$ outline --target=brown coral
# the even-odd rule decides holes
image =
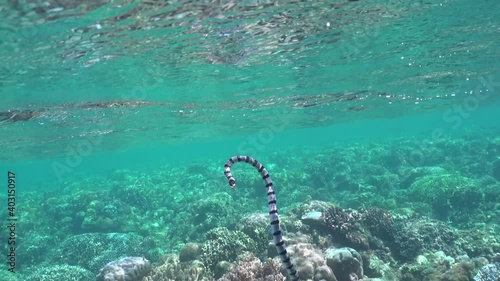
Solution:
[[[367,249],[368,247],[368,240],[365,233],[364,234],[364,229],[360,226],[360,222],[362,219],[362,215],[355,210],[351,209],[343,209],[337,206],[332,206],[324,210],[323,217],[325,224],[332,230],[333,234],[340,238],[345,239],[347,243],[358,248]]]
[[[371,233],[371,234],[379,237],[385,240],[392,241],[394,238],[394,232],[395,232],[393,219],[390,213],[380,208],[376,207],[372,207],[362,212],[362,219],[363,225],[367,227]]]
[[[144,277],[141,281],[206,281],[211,280],[208,270],[205,267],[201,262],[196,260],[188,262],[180,262],[178,256],[173,254],[169,254],[163,258],[159,266],[155,267],[148,276]]]
[[[262,263],[257,257],[250,253],[246,253],[239,256],[239,259],[235,266],[227,273],[222,276],[218,281],[284,281],[285,277],[280,273],[280,267],[281,263],[275,259],[269,259]]]
[[[322,252],[309,243],[297,243],[299,244],[294,244],[287,247],[287,250],[298,272],[298,274],[301,280],[310,280],[317,281],[321,280],[326,281],[337,281],[333,272],[327,265],[327,263],[323,256]]]
[[[331,248],[326,250],[324,255],[326,259],[327,264],[333,271],[338,281],[346,281],[361,280],[363,277],[363,261],[361,255],[357,251],[353,249],[348,247],[342,248]]]
[[[135,281],[139,280],[147,274],[151,270],[151,266],[149,261],[142,257],[128,257],[115,261],[111,262],[104,266],[101,270],[97,277],[97,281],[115,281],[119,280],[128,281]]]

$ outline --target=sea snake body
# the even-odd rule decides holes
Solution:
[[[267,193],[269,210],[270,222],[273,234],[273,241],[281,260],[292,280],[295,281],[299,280],[298,274],[288,254],[282,237],[276,201],[276,197],[271,178],[268,172],[263,165],[253,158],[248,156],[233,156],[228,160],[224,166],[224,173],[228,180],[230,187],[234,189],[236,185],[236,181],[230,171],[232,165],[237,162],[245,162],[254,166],[261,175],[267,189]]]

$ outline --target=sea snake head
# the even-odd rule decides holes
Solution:
[[[289,256],[282,235],[276,201],[276,196],[271,178],[268,172],[260,162],[253,158],[248,156],[234,156],[229,158],[224,167],[224,174],[233,190],[236,186],[236,181],[231,173],[230,169],[233,164],[237,162],[245,162],[253,166],[260,174],[264,181],[267,193],[269,212],[270,224],[272,231],[274,245],[283,265],[286,269],[291,279],[286,280],[296,281],[300,280],[298,273]]]

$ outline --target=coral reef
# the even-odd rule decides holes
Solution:
[[[385,262],[376,255],[371,253],[367,258],[363,257],[363,262],[364,274],[373,278],[379,278],[385,281],[399,281],[400,279],[398,271],[393,269],[391,265],[396,263],[393,261],[389,262]]]
[[[323,215],[324,221],[337,237],[345,238],[350,245],[366,249],[369,248],[368,241],[366,234],[360,224],[362,216],[358,211],[351,209],[344,210],[340,207],[336,206],[331,207],[326,209]]]
[[[253,252],[253,253],[257,252],[257,243],[241,231],[231,231],[226,228],[214,228],[206,234],[206,239],[201,248],[201,253],[200,260],[207,266],[213,270],[217,264],[222,261],[232,261],[236,259],[238,255],[246,251]]]
[[[110,262],[102,268],[97,276],[97,281],[141,281],[144,276],[148,274],[151,269],[151,264],[147,259],[140,257],[126,257],[119,260]]]
[[[5,269],[6,270],[2,269],[0,271],[0,281],[24,281],[27,279],[23,276],[24,275],[17,272],[15,273],[13,273]]]
[[[92,200],[88,205],[83,215],[83,220],[80,226],[83,231],[88,232],[118,232],[122,231],[124,227],[119,219],[118,210],[116,206],[112,204],[107,204],[104,202],[97,200]]]
[[[29,264],[31,266],[44,264],[45,265],[50,265],[46,258],[47,254],[57,245],[57,241],[55,237],[38,235],[34,233],[25,237],[17,248],[17,253],[16,251],[17,258],[23,262],[18,265],[18,269],[22,269]]]
[[[128,256],[137,256],[146,255],[153,246],[151,241],[135,234],[111,233],[88,233],[74,236],[63,241],[53,254],[55,261],[72,265],[77,265],[96,273],[105,265],[109,262]]]
[[[400,280],[405,281],[415,281],[419,280],[426,281],[432,281],[436,280],[441,281],[463,281],[472,280],[473,274],[477,267],[485,263],[483,259],[471,259],[466,256],[457,256],[457,258],[447,255],[442,251],[437,251],[417,256],[416,262],[403,264],[400,268],[401,275]]]
[[[469,281],[472,275],[474,269],[471,263],[466,262],[462,262],[460,263],[454,264],[451,268],[443,272],[432,274],[424,280],[427,281],[446,281],[450,280],[457,281]]]
[[[264,253],[267,249],[269,239],[272,240],[272,234],[270,230],[269,219],[269,215],[264,213],[255,213],[244,217],[240,219],[235,229],[244,233],[257,243],[257,253]]]
[[[279,269],[281,265],[280,261],[276,259],[267,259],[266,261],[262,262],[251,253],[246,253],[239,256],[235,265],[227,272],[220,278],[216,280],[221,281],[284,281],[285,277],[281,274]]]
[[[317,273],[327,275],[329,265],[318,266],[322,251],[350,247],[360,254],[353,259],[363,264],[363,279],[391,281],[437,281],[494,280],[500,251],[500,199],[498,154],[500,150],[498,130],[494,138],[472,136],[443,140],[395,140],[389,143],[354,143],[344,146],[335,144],[321,149],[286,149],[270,154],[268,166],[277,182],[282,230],[292,258],[315,281]],[[211,159],[201,162],[191,161],[188,165],[172,164],[145,172],[137,170],[117,170],[105,175],[78,177],[70,176],[55,189],[23,193],[18,215],[24,226],[17,234],[17,264],[15,277],[7,272],[0,274],[0,280],[55,280],[61,276],[82,280],[98,273],[107,263],[129,256],[144,257],[152,262],[153,268],[143,280],[150,281],[180,280],[185,281],[235,278],[246,267],[270,270],[276,263],[276,251],[269,228],[269,218],[262,200],[262,181],[248,168],[237,172],[245,186],[238,190],[221,189],[220,159]],[[332,267],[331,270],[339,281],[347,275]],[[0,229],[0,236],[7,237],[6,229]],[[6,200],[5,194],[0,194],[0,200]],[[411,162],[416,156],[420,162]],[[172,254],[160,260],[167,253]]]
[[[399,258],[406,260],[414,259],[418,255],[424,252],[428,252],[432,251],[441,250],[450,255],[460,255],[465,253],[461,247],[457,231],[452,229],[441,221],[433,220],[425,217],[418,216],[402,220],[398,220],[395,235],[394,249]]]
[[[410,187],[409,190],[410,196],[413,196],[417,200],[427,203],[431,205],[436,216],[442,218],[446,218],[450,215],[449,212],[454,208],[463,208],[463,206],[471,208],[478,205],[480,203],[481,193],[477,192],[477,188],[472,180],[458,174],[432,174],[417,179]]]
[[[478,273],[474,276],[474,281],[496,281],[500,280],[500,263],[497,263],[493,264],[488,264],[482,267],[481,268]]]
[[[394,225],[394,221],[390,213],[380,208],[376,207],[372,207],[362,212],[362,224],[369,230],[371,234],[376,236],[382,239],[382,240],[391,241],[394,239],[395,231]]]
[[[192,207],[194,216],[194,225],[203,225],[207,230],[212,228],[225,226],[226,227],[231,226],[230,223],[235,216],[236,212],[231,201],[232,200],[231,196],[226,193],[217,193],[209,196],[198,201],[194,203]]]
[[[95,281],[95,275],[91,272],[78,266],[62,265],[53,265],[55,266],[44,267],[36,269],[34,272],[26,277],[26,281],[53,281],[57,280],[74,281]]]
[[[192,261],[188,262],[180,262],[178,256],[174,254],[170,254],[163,257],[158,266],[153,268],[149,275],[145,276],[141,281],[208,281],[213,280],[211,274],[205,266],[204,264],[197,260]]]
[[[363,261],[360,254],[355,250],[351,248],[346,247],[342,248],[337,248],[339,249],[331,248],[326,250],[324,255],[326,260],[327,265],[332,269],[338,281],[351,281],[360,280],[364,277],[363,270]]]
[[[294,264],[301,280],[309,280],[318,281],[322,280],[327,281],[336,281],[335,276],[332,271],[332,269],[328,267],[323,255],[320,250],[315,248],[314,245],[307,243],[290,244],[287,248],[292,261]]]
[[[179,254],[179,258],[180,262],[183,262],[192,261],[198,258],[198,257],[201,253],[201,245],[198,243],[187,243],[182,249],[180,253]]]

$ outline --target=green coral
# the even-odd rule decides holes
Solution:
[[[25,280],[25,279],[21,274],[16,271],[15,273],[5,270],[1,269],[3,270],[0,270],[0,281],[18,281]]]
[[[238,255],[246,251],[256,253],[258,249],[257,243],[247,235],[240,231],[231,231],[224,227],[221,227],[210,230],[206,235],[207,241],[202,245],[201,254],[201,261],[207,266],[213,270],[217,264],[222,261],[235,261]]]
[[[257,253],[263,253],[268,250],[269,241],[272,237],[271,227],[269,221],[269,215],[266,213],[255,213],[241,218],[237,226],[236,225],[236,230],[243,232],[247,235],[257,243]]]
[[[78,266],[60,265],[56,265],[50,267],[40,268],[33,272],[27,279],[29,281],[52,281],[56,280],[77,281],[95,281],[95,275],[91,272]]]
[[[179,281],[206,281],[213,280],[212,274],[200,261],[196,260],[185,262],[180,262],[178,256],[174,254],[169,254],[164,256],[158,265],[146,276],[140,280],[147,281],[170,281],[174,280]]]
[[[233,223],[233,224],[237,221],[232,221],[236,213],[233,206],[231,196],[224,192],[220,192],[222,193],[217,193],[202,199],[196,202],[193,207],[193,213],[196,214],[194,218],[194,223],[208,229],[225,225]]]
[[[436,207],[450,207],[450,200],[457,202],[466,202],[468,198],[461,198],[461,194],[465,195],[469,193],[464,191],[474,186],[473,181],[470,179],[457,174],[433,174],[431,175],[423,176],[415,181],[410,187],[409,191],[411,196],[420,201],[426,202]]]

